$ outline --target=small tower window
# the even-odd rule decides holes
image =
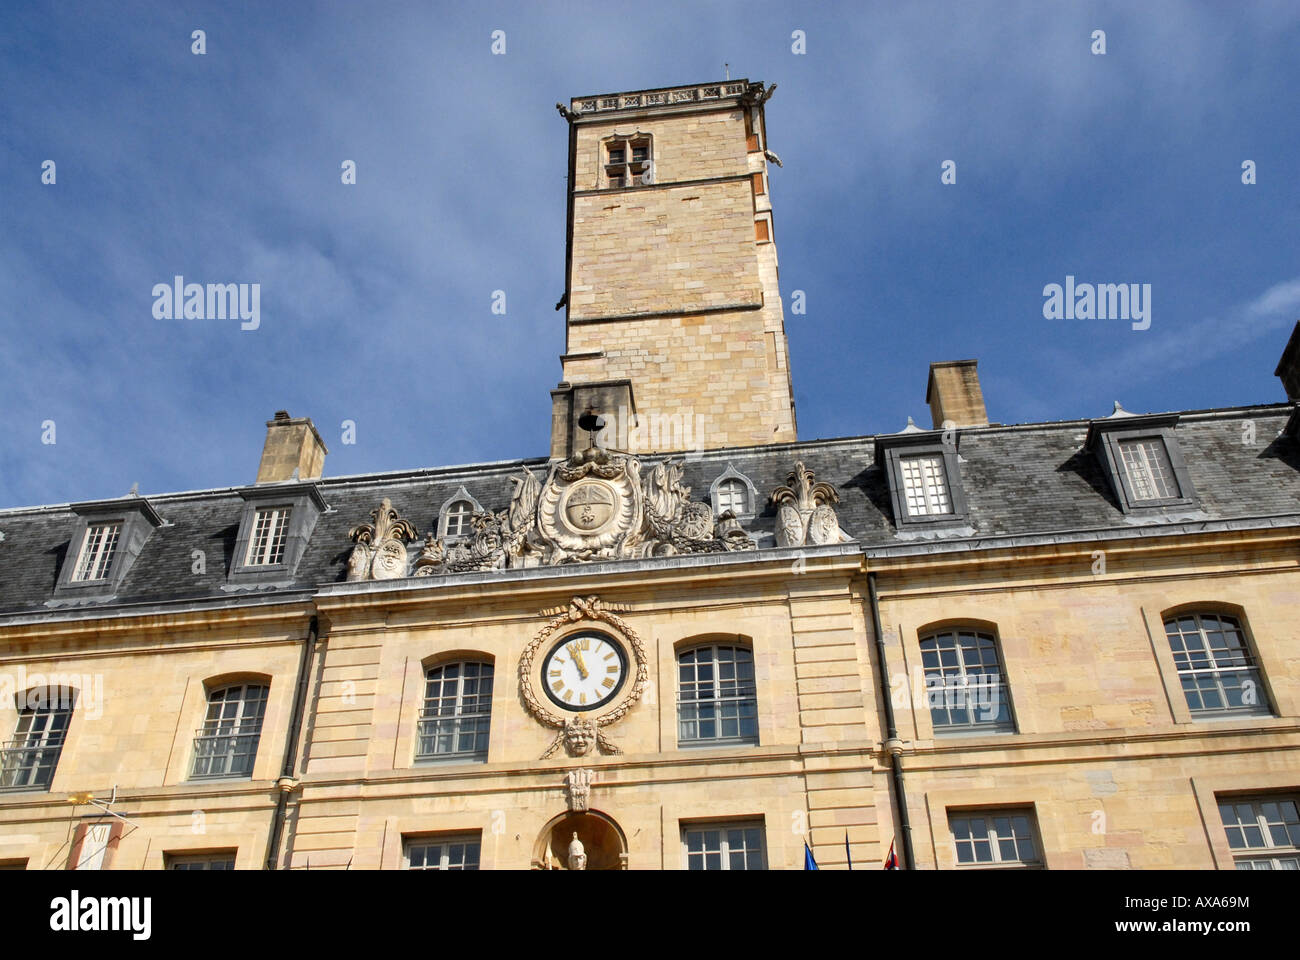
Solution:
[[[649,136],[635,135],[629,138],[616,138],[605,142],[605,172],[606,186],[612,188],[647,185],[653,182],[651,144]]]

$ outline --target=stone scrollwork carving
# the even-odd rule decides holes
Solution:
[[[476,512],[470,517],[471,535],[451,542],[429,533],[410,573],[419,577],[586,562],[684,554],[752,550],[756,545],[731,510],[715,520],[709,503],[691,501],[691,488],[683,483],[683,463],[664,459],[643,476],[641,462],[630,454],[611,453],[594,446],[552,465],[544,484],[527,468],[509,479],[513,487],[509,507],[499,512]],[[406,542],[416,537],[414,527],[399,518],[386,499],[371,524],[363,524],[351,532],[356,545],[348,562],[348,580],[387,579],[408,576]]]
[[[690,501],[691,488],[682,484],[683,467],[680,462],[666,460],[652,468],[644,483],[645,514],[648,537],[639,555],[663,556],[684,553],[713,552],[755,549],[755,543],[743,530],[732,511],[725,511],[715,524],[710,506],[706,503]]]
[[[588,810],[591,790],[594,780],[593,770],[586,768],[570,770],[565,776],[565,786],[567,794],[568,809],[572,812],[584,812]]]
[[[419,536],[414,526],[398,514],[388,498],[384,498],[378,508],[370,514],[373,522],[359,525],[348,533],[355,545],[349,557],[347,580],[352,581],[397,579],[407,576],[407,549],[405,544]]]
[[[622,752],[602,729],[622,719],[641,697],[649,681],[648,662],[643,643],[634,630],[619,616],[603,604],[598,597],[574,597],[566,608],[551,619],[530,641],[524,650],[519,663],[520,694],[529,712],[542,724],[559,731],[541,758],[549,758],[563,745],[571,756],[585,756],[596,746],[605,754],[617,754]],[[581,715],[564,718],[552,711],[537,694],[533,672],[533,661],[539,649],[558,631],[582,620],[601,622],[613,628],[630,646],[636,669],[630,692],[606,712],[594,717]]]
[[[815,481],[815,475],[800,462],[796,462],[793,472],[787,477],[787,484],[776,488],[771,495],[772,502],[777,505],[776,544],[780,547],[842,543],[852,539],[840,529],[834,507],[840,500],[836,490],[828,483]]]

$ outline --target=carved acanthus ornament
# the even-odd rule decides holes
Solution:
[[[589,807],[590,794],[594,781],[594,775],[592,770],[588,768],[579,768],[567,772],[565,776],[565,785],[567,796],[568,809],[572,812],[586,812]]]
[[[777,547],[832,544],[850,541],[850,537],[840,529],[834,507],[840,500],[835,488],[826,482],[815,482],[815,475],[800,462],[796,462],[793,472],[787,477],[787,484],[776,488],[771,495],[771,501],[777,505],[776,540]]]
[[[396,579],[406,577],[408,558],[405,544],[418,536],[416,528],[397,513],[388,498],[384,498],[378,508],[370,514],[373,523],[362,524],[352,529],[349,534],[355,545],[349,557],[347,579],[351,581]]]

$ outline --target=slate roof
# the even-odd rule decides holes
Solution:
[[[1195,507],[1161,517],[1136,520],[1123,514],[1098,459],[1083,448],[1088,420],[964,429],[959,436],[960,471],[973,531],[949,531],[918,547],[914,534],[899,535],[894,524],[887,476],[874,462],[874,436],[709,451],[687,459],[684,476],[695,500],[706,500],[711,483],[731,464],[753,482],[763,502],[761,514],[745,525],[762,547],[772,547],[775,511],[765,498],[786,479],[797,459],[840,492],[840,526],[869,553],[905,546],[933,550],[953,545],[996,546],[998,537],[1048,537],[1094,531],[1127,531],[1219,521],[1254,521],[1300,527],[1300,442],[1282,433],[1294,406],[1272,405],[1183,413],[1175,432],[1198,498]],[[319,518],[291,585],[272,589],[277,596],[304,592],[345,579],[349,529],[365,521],[384,496],[423,534],[436,528],[439,509],[462,485],[489,511],[505,509],[511,496],[509,477],[528,467],[544,482],[548,461],[542,458],[472,466],[322,479],[317,484],[329,510]],[[113,600],[87,601],[88,607],[239,598],[268,593],[268,587],[233,590],[226,584],[244,503],[237,488],[147,497],[166,523],[152,532]],[[68,505],[0,510],[0,616],[47,612],[77,518]],[[192,550],[206,554],[206,573],[192,573]],[[1256,445],[1243,444],[1247,420],[1254,422]]]

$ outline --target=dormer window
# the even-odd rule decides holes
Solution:
[[[743,484],[739,480],[731,479],[720,484],[717,491],[718,513],[723,513],[729,510],[737,515],[744,513],[747,505],[746,491]]]
[[[327,509],[316,484],[308,482],[278,482],[256,485],[239,491],[245,502],[228,578],[231,584],[281,583],[292,579],[319,516]]]
[[[899,463],[906,509],[909,517],[949,515],[954,512],[942,455],[901,456]]]
[[[475,514],[486,512],[480,503],[461,485],[442,506],[439,511],[438,524],[438,536],[443,539],[453,541],[471,536],[473,532],[472,519]]]
[[[446,522],[446,537],[451,538],[460,538],[468,535],[470,531],[470,522],[473,512],[473,507],[468,501],[460,500],[452,504],[447,513]]]
[[[103,580],[107,578],[114,557],[122,526],[121,522],[91,524],[87,528],[75,570],[71,579],[78,582]]]
[[[731,511],[737,519],[749,519],[755,515],[758,500],[756,489],[748,477],[736,470],[729,462],[723,473],[710,485],[710,496],[715,517],[721,517],[726,511]]]
[[[1118,446],[1126,476],[1135,501],[1165,500],[1179,498],[1180,492],[1163,439],[1159,437],[1121,441]]]
[[[967,522],[967,507],[962,486],[957,449],[951,433],[939,430],[923,431],[908,422],[910,427],[899,433],[877,437],[875,448],[875,459],[885,473],[890,491],[895,524],[899,531],[932,528],[963,527]]]
[[[637,134],[629,137],[619,137],[606,141],[604,145],[605,156],[604,160],[605,184],[607,188],[629,187],[647,185],[653,182],[651,142],[649,136]]]
[[[50,604],[58,606],[72,599],[111,599],[121,587],[146,542],[163,521],[146,499],[133,495],[124,498],[75,504],[70,508],[77,518],[69,533],[68,547]]]
[[[254,526],[245,563],[246,566],[265,566],[283,563],[286,539],[292,514],[292,506],[280,506],[256,510],[254,517]]]
[[[1135,415],[1123,410],[1117,402],[1115,412],[1106,418],[1091,421],[1084,446],[1095,453],[1110,482],[1120,508],[1126,513],[1145,508],[1193,505],[1195,496],[1175,434],[1178,417],[1174,415]]]

